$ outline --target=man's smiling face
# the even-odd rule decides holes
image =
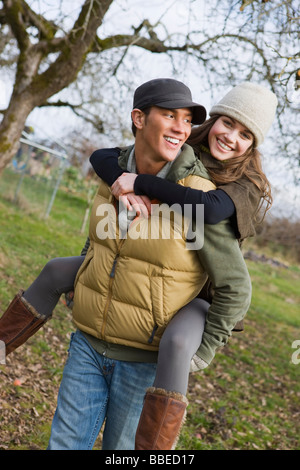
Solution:
[[[143,140],[144,145],[147,150],[147,154],[156,162],[163,162],[165,163],[174,160],[182,146],[189,136],[191,132],[192,111],[188,108],[184,108],[168,110],[168,109],[153,106],[148,115],[144,115],[143,124],[140,136]]]

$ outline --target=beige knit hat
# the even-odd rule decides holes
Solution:
[[[209,114],[212,116],[217,114],[231,117],[238,121],[252,132],[255,138],[255,146],[259,146],[263,141],[275,117],[276,109],[278,102],[275,94],[268,89],[260,85],[249,82],[244,82],[231,89],[220,102],[213,106]]]

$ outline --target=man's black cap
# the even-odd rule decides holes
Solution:
[[[192,95],[190,89],[183,83],[174,79],[164,78],[159,78],[148,81],[137,88],[134,94],[133,105],[133,109],[136,108],[142,110],[150,106],[156,106],[169,109],[191,108],[193,113],[192,124],[201,124],[205,121],[206,115],[206,109],[201,105],[192,101]]]

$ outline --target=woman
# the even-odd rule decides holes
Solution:
[[[193,129],[189,142],[206,168],[217,189],[207,193],[183,187],[151,175],[140,175],[126,174],[117,165],[118,150],[98,151],[92,155],[91,161],[98,175],[112,186],[112,192],[116,198],[129,194],[127,201],[134,203],[133,191],[142,197],[146,195],[151,199],[155,198],[170,205],[176,202],[181,205],[190,204],[195,208],[197,204],[205,204],[205,223],[216,223],[223,219],[230,217],[238,239],[243,239],[254,234],[259,208],[265,201],[270,208],[272,200],[268,181],[261,168],[260,155],[257,148],[262,142],[274,118],[277,102],[275,95],[263,87],[249,83],[243,83],[230,91],[211,111],[211,119],[198,128]],[[180,310],[167,327],[160,343],[157,371],[153,389],[147,391],[143,410],[136,438],[136,449],[169,449],[174,445],[175,435],[171,435],[160,413],[153,413],[153,402],[157,411],[161,400],[175,400],[179,403],[186,402],[185,396],[187,388],[190,365],[192,357],[193,370],[203,369],[206,365],[196,353],[200,345],[209,305],[204,299],[197,298]],[[70,291],[83,258],[83,256],[67,258],[58,258],[49,262],[35,281],[25,292],[18,294],[0,320],[0,338],[6,343],[7,353],[12,352],[47,321],[61,294]],[[163,433],[168,435],[168,444],[162,437]]]

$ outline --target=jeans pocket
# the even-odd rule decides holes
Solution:
[[[68,354],[69,354],[72,342],[73,342],[73,337],[74,339],[75,332],[71,332],[70,340],[68,350],[67,349]]]
[[[67,356],[66,363],[67,363],[71,355],[71,348],[74,338],[76,332],[72,332],[71,334],[69,343],[67,351]]]

